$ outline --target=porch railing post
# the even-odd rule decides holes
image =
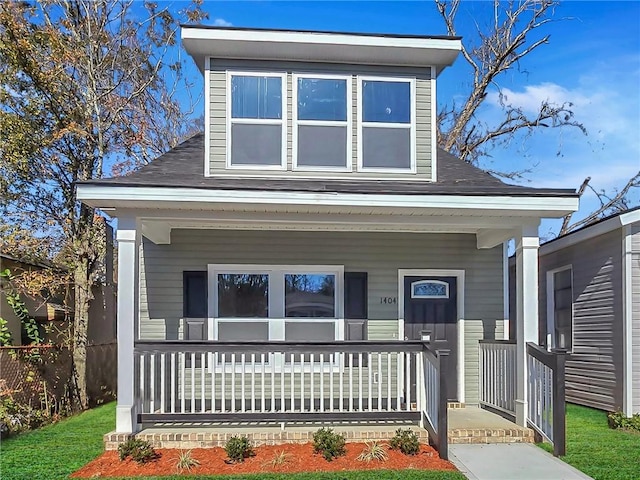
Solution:
[[[437,350],[438,364],[438,380],[439,384],[438,415],[438,426],[437,430],[438,438],[438,453],[443,460],[448,460],[448,405],[447,384],[446,375],[449,358],[449,350]]]
[[[553,442],[554,456],[564,456],[566,453],[566,415],[565,392],[565,372],[566,350],[558,349],[553,349],[555,365],[553,371]]]

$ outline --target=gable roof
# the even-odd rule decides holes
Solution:
[[[573,189],[541,189],[506,184],[482,170],[439,148],[437,161],[438,177],[437,182],[410,180],[412,181],[351,179],[252,178],[237,176],[219,176],[205,177],[203,173],[204,145],[204,134],[200,132],[145,166],[125,176],[77,182],[81,184],[108,186],[214,189],[222,190],[277,191],[355,193],[420,195],[533,196],[558,196],[567,197],[578,196]]]

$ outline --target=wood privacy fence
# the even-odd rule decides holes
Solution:
[[[71,351],[65,347],[45,345],[38,347],[0,347],[0,397],[9,396],[16,402],[34,407],[40,406],[55,410],[67,396],[72,376],[72,358]],[[115,343],[92,345],[87,346],[87,386],[90,403],[95,404],[115,397],[117,382],[117,347]],[[40,359],[28,359],[27,354],[37,352]]]

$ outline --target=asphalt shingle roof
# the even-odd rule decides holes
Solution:
[[[357,179],[349,180],[325,178],[314,179],[284,178],[250,178],[239,176],[227,176],[205,177],[203,173],[204,145],[204,134],[200,133],[195,135],[140,169],[125,176],[80,182],[84,184],[122,186],[200,188],[222,190],[261,190],[321,192],[431,195],[465,195],[554,196],[576,196],[575,191],[570,189],[541,189],[510,185],[440,149],[438,150],[437,169],[437,182],[401,181]]]

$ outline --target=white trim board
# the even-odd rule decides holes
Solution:
[[[443,276],[456,277],[457,283],[458,343],[457,341],[458,354],[457,363],[458,385],[458,400],[461,404],[465,402],[465,359],[464,344],[465,340],[464,335],[464,323],[465,313],[464,309],[465,287],[465,270],[454,269],[450,270],[446,269],[398,269],[398,318],[399,340],[403,341],[405,337],[404,328],[404,276]]]
[[[136,202],[141,201],[187,203],[191,202],[214,203],[306,205],[388,207],[411,208],[433,208],[512,211],[539,213],[543,217],[559,217],[578,209],[578,199],[574,197],[522,197],[500,196],[416,195],[359,194],[326,192],[258,191],[199,189],[195,188],[145,187],[80,184],[77,188],[77,198],[87,204],[99,208],[110,207],[116,201]]]
[[[622,237],[622,308],[623,332],[623,400],[622,409],[626,416],[632,416],[634,403],[633,398],[633,375],[640,375],[640,372],[633,372],[633,266],[632,261],[634,252],[632,247],[632,225],[628,224],[623,226]]]

